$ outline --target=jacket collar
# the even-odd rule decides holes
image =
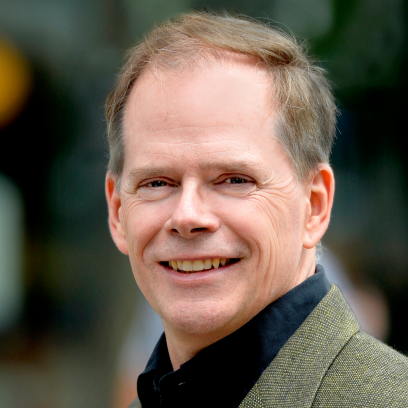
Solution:
[[[291,407],[299,406],[299,401],[302,401],[302,407],[310,407],[321,382],[327,370],[339,352],[348,341],[359,329],[358,323],[353,313],[343,297],[340,291],[335,285],[331,285],[330,291],[315,308],[293,335],[286,343],[275,358],[267,368],[239,406],[239,408],[264,407]]]

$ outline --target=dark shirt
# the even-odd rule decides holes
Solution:
[[[282,347],[331,288],[322,267],[318,264],[315,274],[269,305],[242,327],[233,333],[204,349],[174,372],[168,354],[165,334],[161,336],[149,360],[144,372],[139,376],[137,386],[139,398],[143,408],[194,407],[219,407],[226,408],[238,406]]]

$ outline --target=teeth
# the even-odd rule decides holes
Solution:
[[[202,271],[204,269],[204,265],[202,260],[196,260],[194,261],[193,262],[193,271]]]
[[[203,268],[206,270],[211,269],[211,259],[208,259],[204,261]]]
[[[219,266],[220,260],[218,258],[213,260],[212,261],[212,265],[216,270]]]
[[[215,259],[198,260],[190,261],[169,261],[169,265],[173,270],[187,272],[193,272],[207,270],[211,269],[213,267],[215,270],[221,266],[225,266],[230,260],[230,258],[217,258]]]

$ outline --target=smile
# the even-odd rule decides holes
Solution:
[[[239,262],[241,260],[238,258],[217,258],[213,259],[198,260],[176,261],[174,260],[166,262],[161,262],[161,265],[171,267],[173,270],[178,271],[185,273],[197,272],[205,270],[216,269],[230,264]]]

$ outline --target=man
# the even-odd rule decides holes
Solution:
[[[335,127],[336,109],[329,86],[321,70],[310,61],[299,44],[288,35],[248,19],[199,13],[189,13],[156,28],[131,51],[107,103],[108,135],[111,155],[106,183],[110,227],[113,238],[120,251],[129,256],[135,279],[146,298],[162,319],[165,330],[137,384],[138,396],[132,407],[301,407],[408,406],[408,363],[406,358],[362,332],[338,289],[330,286],[321,267],[315,265],[316,247],[328,227],[334,192],[333,173],[328,163]]]

